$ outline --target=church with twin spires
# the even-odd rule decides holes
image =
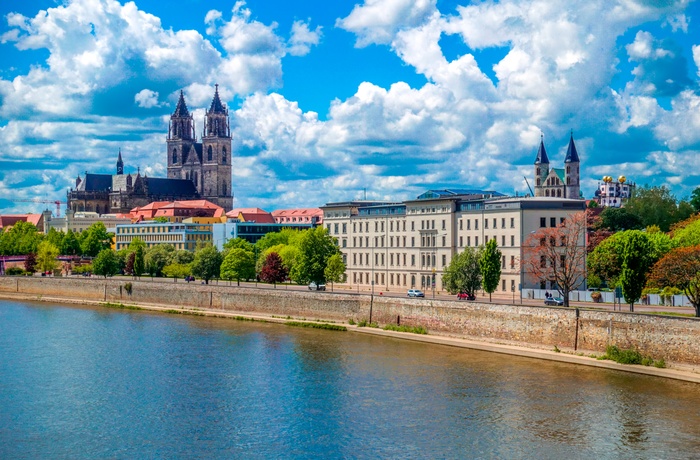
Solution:
[[[167,166],[167,178],[155,178],[140,174],[140,170],[135,174],[124,174],[124,163],[119,151],[115,175],[85,173],[84,178],[77,176],[75,189],[70,189],[67,194],[68,208],[75,212],[127,213],[133,208],[157,201],[207,200],[228,210],[232,209],[233,203],[231,168],[231,143],[230,122],[227,107],[222,103],[216,86],[210,107],[206,112],[201,138],[201,142],[197,142],[194,120],[186,105],[183,92],[181,90],[176,108],[170,119],[166,144]]]
[[[550,168],[550,164],[543,141],[542,135],[534,166],[535,168],[535,197],[553,197],[560,198],[581,199],[580,182],[580,161],[573,137],[573,132],[571,135],[565,159],[565,168]]]

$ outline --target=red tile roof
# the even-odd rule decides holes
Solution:
[[[295,209],[276,210],[271,213],[277,223],[311,223],[313,218],[316,218],[316,223],[321,224],[323,220],[323,211],[319,208],[299,208]]]

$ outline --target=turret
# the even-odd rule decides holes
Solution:
[[[124,170],[123,160],[122,159],[121,150],[119,149],[118,159],[116,164],[117,168],[117,175],[122,175]]]

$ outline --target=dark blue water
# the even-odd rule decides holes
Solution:
[[[307,330],[277,325],[97,308],[84,308],[0,301],[0,459],[169,458],[685,458],[700,457],[700,385],[615,372],[342,332]]]

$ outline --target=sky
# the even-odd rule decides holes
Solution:
[[[542,135],[553,167],[562,167],[569,138],[572,132],[581,158],[582,193],[591,198],[603,175],[624,176],[638,185],[666,185],[681,199],[700,184],[700,3],[683,0],[571,0],[563,1],[365,0],[361,1],[289,0],[133,0],[2,0],[0,10],[0,213],[41,211],[46,205],[21,200],[64,200],[79,174],[115,174],[117,154],[121,149],[126,172],[166,178],[165,142],[169,119],[182,89],[199,133],[216,84],[231,113],[234,206],[276,210],[366,198],[395,201],[413,199],[427,189],[467,188],[525,195],[534,178],[533,164]]]

